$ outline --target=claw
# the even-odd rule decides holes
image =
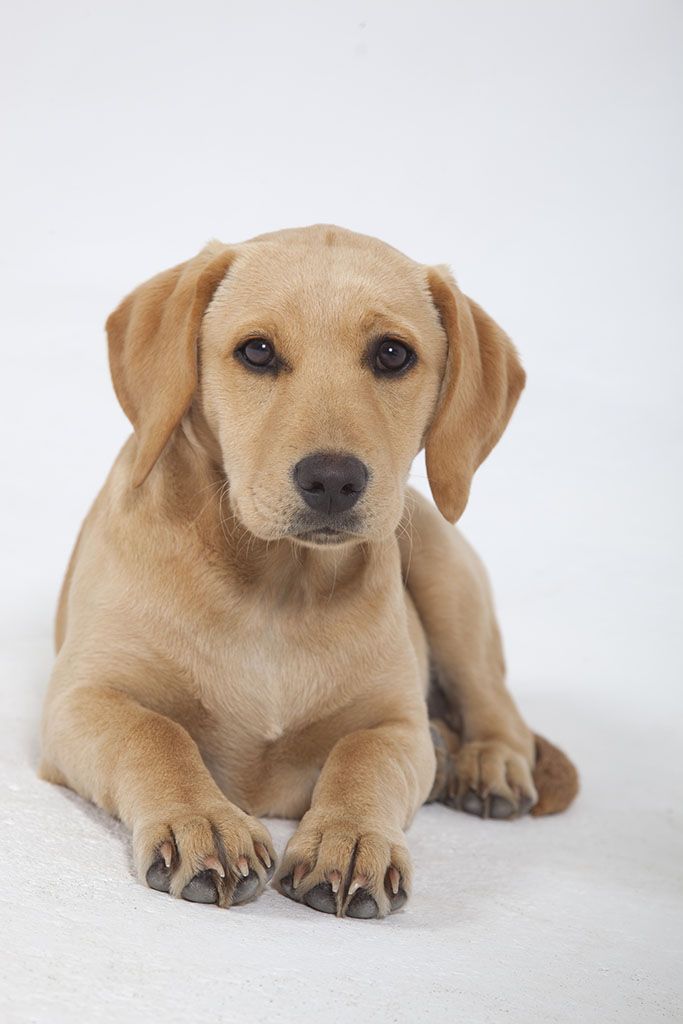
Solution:
[[[334,894],[338,893],[341,882],[341,875],[339,871],[334,870],[329,872],[327,877],[332,889],[332,891]]]
[[[390,902],[391,913],[401,909],[407,901],[407,895],[404,889],[399,889],[399,891],[396,895],[391,897]]]
[[[257,873],[252,870],[247,878],[241,879],[237,884],[233,893],[232,900],[232,905],[238,905],[245,902],[253,897],[257,892],[259,888],[259,878]]]
[[[293,888],[296,889],[304,876],[308,873],[308,869],[307,865],[303,864],[298,864],[293,872],[292,883]]]
[[[237,859],[236,865],[241,874],[244,878],[248,877],[250,869],[249,864],[247,860],[243,855]]]
[[[354,878],[349,888],[348,892],[348,896],[353,896],[356,891],[361,888],[367,886],[368,882],[367,878],[362,875]]]
[[[270,856],[267,849],[263,843],[257,842],[254,845],[256,853],[264,864],[266,868],[270,868],[272,863]]]
[[[400,872],[392,865],[388,871],[388,877],[393,895],[397,895],[399,891],[400,881]]]
[[[225,870],[216,856],[209,856],[204,859],[204,869],[215,871],[221,878],[225,878]]]
[[[159,848],[159,853],[163,858],[166,868],[170,868],[173,855],[173,847],[170,841],[167,840],[162,843]]]

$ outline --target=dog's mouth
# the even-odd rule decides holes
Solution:
[[[327,526],[292,532],[290,535],[293,539],[306,544],[325,546],[347,543],[357,537],[356,533]]]
[[[297,516],[288,531],[290,538],[306,545],[322,546],[337,545],[357,541],[361,538],[361,518],[354,513],[347,512],[339,515],[322,517],[314,515],[305,515]]]

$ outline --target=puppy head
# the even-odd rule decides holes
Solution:
[[[213,242],[199,256],[138,288],[109,319],[110,359],[116,392],[139,438],[132,484],[142,484],[189,406],[207,424],[229,483],[230,500],[238,517],[253,534],[268,540],[287,536],[307,545],[379,539],[393,533],[402,515],[405,487],[412,460],[424,444],[433,496],[445,517],[454,522],[464,510],[473,473],[500,437],[525,379],[511,342],[484,312],[461,293],[445,269],[423,267],[375,239],[324,226],[271,234],[231,248]]]

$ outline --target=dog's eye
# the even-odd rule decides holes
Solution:
[[[374,364],[376,371],[384,374],[400,372],[408,367],[415,359],[415,353],[407,346],[394,338],[383,338],[376,347]]]
[[[244,362],[250,366],[259,369],[264,369],[272,367],[275,363],[276,356],[274,347],[272,343],[266,339],[262,338],[252,338],[245,342],[236,352]]]

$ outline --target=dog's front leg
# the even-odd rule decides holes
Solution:
[[[317,910],[338,915],[363,918],[381,917],[405,904],[411,885],[411,864],[403,833],[419,806],[425,801],[434,779],[435,762],[432,742],[425,714],[416,714],[415,719],[353,732],[337,742],[328,757],[314,791],[311,806],[288,845],[278,877],[280,890],[287,896]]]
[[[180,724],[146,708],[124,692],[107,686],[75,686],[52,694],[46,707],[42,777],[68,786],[122,820],[133,832],[134,861],[140,878],[152,887],[195,902],[216,903],[224,906],[242,902],[261,891],[271,876],[275,859],[271,838],[265,827],[226,799],[205,767],[195,742]]]

